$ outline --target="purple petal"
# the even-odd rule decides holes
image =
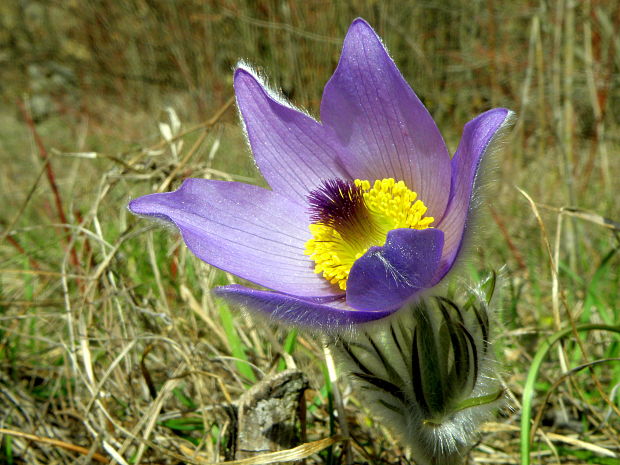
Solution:
[[[333,128],[354,157],[343,158],[344,165],[353,178],[374,180],[384,178],[393,178],[404,181],[408,187],[416,192],[428,208],[428,215],[441,219],[448,201],[450,182],[450,156],[439,130],[427,110],[404,79],[383,46],[379,37],[365,21],[357,19],[351,26],[344,41],[343,49],[337,69],[325,87],[321,107],[321,118],[324,124]]]
[[[462,246],[474,185],[477,179],[480,164],[483,158],[488,152],[500,129],[509,126],[513,112],[503,108],[497,108],[483,113],[465,125],[462,137],[452,162],[452,183],[450,201],[443,218],[437,227],[445,232],[445,245],[438,279],[442,278],[451,268]]]
[[[439,229],[430,228],[425,230],[405,229],[397,229],[389,232],[384,246],[370,248],[368,252],[356,261],[351,269],[347,283],[346,302],[352,307],[359,310],[388,310],[398,308],[421,290],[430,287],[440,262],[445,234]]]
[[[274,320],[300,326],[310,326],[329,331],[345,326],[373,321],[391,315],[393,311],[361,311],[353,309],[345,304],[342,299],[325,304],[305,300],[276,292],[264,291],[247,288],[239,285],[231,285],[214,289],[216,294],[230,302],[246,307],[250,311],[259,312]]]
[[[306,194],[319,186],[323,179],[349,178],[337,161],[337,156],[346,152],[331,129],[323,126],[313,119],[297,110],[284,105],[273,99],[255,77],[247,70],[240,68],[235,71],[234,84],[237,101],[246,129],[255,160],[262,174],[272,189],[296,201],[306,203]]]
[[[266,287],[301,296],[319,297],[339,294],[323,277],[314,272],[314,263],[304,254],[305,242],[311,238],[308,215],[301,206],[276,193],[256,186],[239,183],[199,179],[189,179],[175,192],[148,195],[131,201],[128,207],[133,213],[158,217],[173,222],[179,229],[187,246],[199,258],[215,266]]]

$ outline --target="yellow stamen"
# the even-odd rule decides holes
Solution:
[[[322,273],[325,279],[345,290],[350,270],[356,260],[365,254],[371,246],[384,246],[389,230],[402,228],[423,229],[429,228],[434,219],[433,217],[424,217],[427,208],[422,201],[416,200],[417,194],[409,189],[404,182],[390,178],[375,181],[373,185],[367,180],[355,180],[353,189],[357,189],[362,193],[363,202],[351,217],[343,218],[329,218],[329,220],[320,220],[308,225],[313,238],[307,241],[305,253],[315,262],[315,273]],[[339,191],[335,193],[345,201],[351,199],[350,194]],[[321,217],[320,212],[316,216]]]

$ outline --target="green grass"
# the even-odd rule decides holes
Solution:
[[[249,364],[245,346],[238,335],[234,325],[234,318],[228,306],[225,302],[220,300],[217,305],[221,319],[221,323],[226,334],[228,342],[230,346],[232,355],[237,359],[235,363],[240,374],[245,377],[248,382],[256,382],[256,378]]]
[[[590,324],[580,326],[567,328],[561,331],[556,332],[543,342],[533,358],[531,367],[524,387],[521,423],[521,461],[522,465],[530,465],[530,448],[531,414],[532,400],[535,395],[535,384],[544,359],[548,354],[552,346],[557,342],[575,333],[587,332],[597,330],[620,334],[620,325],[616,326]],[[544,389],[547,386],[540,386]]]

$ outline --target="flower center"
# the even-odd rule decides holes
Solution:
[[[417,194],[409,189],[404,182],[390,178],[375,181],[373,185],[367,180],[329,180],[308,195],[311,223],[309,227],[313,237],[305,243],[305,252],[315,263],[315,273],[322,273],[325,279],[345,290],[350,270],[356,260],[365,254],[371,246],[384,246],[389,230],[402,228],[425,229],[434,221],[434,217],[424,217],[427,208],[422,201],[416,200]]]

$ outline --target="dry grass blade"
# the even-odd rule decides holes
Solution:
[[[77,274],[64,273],[60,272],[41,270],[19,269],[0,269],[0,274],[6,273],[7,274],[20,274],[37,276],[50,277],[64,277],[72,279],[82,280],[86,280],[90,279],[88,276]]]
[[[532,434],[535,434],[541,422],[545,406],[547,405],[555,389],[569,377],[578,372],[584,369],[598,364],[612,362],[612,361],[616,362],[620,361],[620,358],[612,358],[606,359],[592,361],[573,368],[569,372],[565,373],[550,386],[547,391],[532,425]]]
[[[576,208],[568,207],[561,207],[560,212],[568,216],[575,217],[595,224],[611,230],[616,232],[620,232],[620,223],[612,220],[601,215],[588,211]]]
[[[5,229],[0,238],[0,243],[2,243],[11,232],[13,228],[17,223],[25,210],[39,184],[39,182],[42,176],[46,171],[50,160],[46,158],[43,163],[43,165],[40,170],[25,199],[18,211],[5,228]]]
[[[527,192],[517,186],[516,188],[526,199],[530,205],[531,209],[534,214],[542,232],[542,236],[548,257],[554,274],[557,273],[552,251],[549,239],[546,228],[541,216],[537,205],[532,198]]]
[[[277,462],[300,461],[333,445],[344,440],[340,435],[331,437],[303,444],[291,449],[275,452],[263,454],[259,456],[238,460],[222,462],[218,462],[218,465],[264,465]],[[192,450],[188,447],[181,445],[180,448],[182,452],[192,459],[195,463],[207,465],[217,465],[207,460],[197,459]]]
[[[551,246],[545,225],[540,213],[537,205],[527,192],[517,187],[517,189],[526,199],[529,203],[541,230],[543,240],[548,257],[551,269],[552,281],[552,308],[555,327],[558,331],[562,326],[562,321],[560,313],[559,294],[559,278],[558,274],[559,258],[559,250],[561,226],[561,215],[558,219],[558,226],[556,236],[555,253],[552,252]],[[568,364],[566,355],[563,351],[561,346],[558,346],[558,355],[563,372],[568,370]]]
[[[578,439],[574,437],[556,433],[546,432],[539,430],[534,433],[538,436],[545,437],[550,441],[559,442],[576,446],[583,449],[590,451],[605,457],[620,458],[620,454],[617,453],[607,448],[585,441]],[[520,428],[513,425],[492,422],[486,424],[481,428],[482,432],[492,433],[505,432],[520,432]]]

